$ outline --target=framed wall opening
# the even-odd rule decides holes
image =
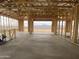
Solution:
[[[65,34],[65,31],[66,21],[62,20],[60,22],[60,34],[63,35]]]
[[[15,31],[14,33],[15,30],[17,33],[18,29],[18,20],[13,18],[1,15],[0,18],[0,40],[2,35],[2,34],[6,35],[6,40],[9,40],[9,38],[13,38],[14,36]]]
[[[34,27],[34,32],[51,32],[52,22],[53,21],[34,21],[34,25],[33,23]]]
[[[57,34],[65,35],[65,31],[66,21],[62,20],[59,20],[57,23]]]
[[[24,32],[28,32],[28,20],[24,20]]]

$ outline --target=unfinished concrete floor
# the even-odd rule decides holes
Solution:
[[[62,37],[53,35],[54,34],[47,33],[49,34],[43,34],[37,33],[33,34],[23,33],[17,33],[17,38],[15,39],[10,42],[9,42],[5,45],[0,46],[0,59],[79,59],[79,47],[72,44],[67,41]]]

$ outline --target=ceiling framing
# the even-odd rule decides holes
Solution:
[[[72,12],[73,8],[76,4],[79,4],[79,1],[77,0],[0,0],[0,14],[15,18],[17,19],[22,16],[25,17],[25,16],[33,18],[56,18],[54,17],[58,18],[59,15],[61,17],[62,16],[64,20],[66,17],[67,16],[71,17],[72,16]]]

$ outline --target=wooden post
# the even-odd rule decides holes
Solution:
[[[68,26],[66,26],[67,32],[70,32],[70,20],[69,22],[68,20],[66,25]]]
[[[15,39],[16,37],[16,29],[13,29],[13,33]]]
[[[58,26],[59,29],[59,36],[60,34],[60,19],[59,21],[59,25],[58,23],[59,27]]]
[[[67,25],[67,21],[65,21],[65,37],[66,37]],[[67,19],[66,18],[66,20],[67,20]]]
[[[53,24],[54,22],[54,33],[56,36],[57,32],[57,20],[54,20]]]
[[[72,21],[71,19],[70,26],[70,36],[72,39]]]
[[[52,20],[51,32],[54,32],[55,22],[55,20]]]
[[[23,32],[24,30],[24,20],[18,20],[19,27],[19,31]]]
[[[74,20],[74,26],[73,33],[73,37],[72,38],[74,43],[77,43],[78,31],[78,24],[77,20]]]
[[[77,10],[77,6],[75,6],[73,10],[74,10],[74,26],[73,31],[73,35],[72,39],[74,43],[77,43],[78,31],[78,19]]]
[[[28,32],[31,33],[33,32],[33,19],[29,19],[28,22]]]
[[[52,32],[54,32],[54,23],[52,19],[51,31]]]
[[[61,37],[63,34],[63,21],[62,19],[62,23],[61,32]]]
[[[65,28],[65,37],[66,37],[68,32],[70,32],[70,25],[71,27],[70,21],[66,21]],[[67,19],[66,18],[66,20],[67,20]]]
[[[9,32],[9,38],[11,38],[11,34],[12,34],[10,29]]]

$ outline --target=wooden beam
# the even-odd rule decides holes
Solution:
[[[61,31],[61,37],[63,34],[63,21],[62,19]]]
[[[24,21],[25,20],[22,19],[18,20],[19,27],[19,31],[23,32],[24,30]]]
[[[66,37],[67,25],[67,21],[65,21],[65,37]]]
[[[72,39],[74,43],[77,43],[78,31],[78,17],[77,10],[78,12],[77,7],[76,5],[73,9],[74,11],[74,26],[73,31],[73,35]]]
[[[33,19],[29,18],[28,21],[28,32],[31,33],[33,32]]]
[[[31,1],[33,0],[23,1],[25,0],[21,1],[17,1],[18,3],[19,4],[23,3],[27,4],[28,2],[28,4],[41,3],[49,3],[50,5],[51,2],[56,4],[59,3],[79,3],[78,1],[63,1],[65,0],[61,1],[57,1],[53,0],[49,1],[48,0],[44,1],[39,1],[35,0]],[[16,4],[16,1],[15,2]]]
[[[60,28],[60,21],[62,20],[59,20],[58,27],[58,34],[60,34],[61,33]]]
[[[70,26],[70,37],[72,40],[72,21],[71,19]]]
[[[65,29],[65,38],[67,35],[66,34],[69,33],[71,37],[71,33],[72,27],[71,26],[72,22],[71,21],[67,21],[66,19]]]
[[[54,32],[54,26],[55,28],[54,24],[55,25],[53,20],[52,19],[51,31],[52,32]]]
[[[53,23],[53,28],[52,31],[53,29],[55,36],[57,33],[57,20],[54,20]]]

